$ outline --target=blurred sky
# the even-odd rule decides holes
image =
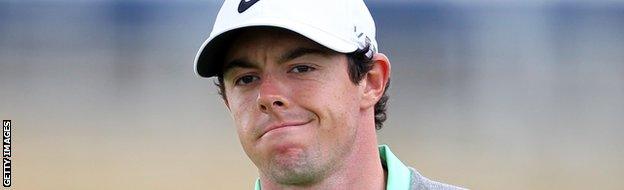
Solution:
[[[538,1],[479,1],[457,0],[435,1],[366,1],[376,21],[380,51],[388,55],[393,65],[388,121],[379,133],[380,143],[388,143],[402,160],[430,178],[474,189],[624,189],[624,61],[624,1]],[[214,87],[212,79],[201,79],[194,75],[193,60],[198,47],[207,38],[221,2],[216,0],[148,1],[82,1],[0,0],[0,119],[13,119],[13,188],[19,190],[74,189],[251,189],[258,173],[240,147],[232,122]]]

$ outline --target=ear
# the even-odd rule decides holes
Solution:
[[[385,88],[389,80],[391,68],[391,63],[385,55],[381,53],[374,53],[372,60],[373,64],[371,69],[364,77],[362,82],[364,92],[361,104],[361,108],[364,109],[374,106],[384,94]]]

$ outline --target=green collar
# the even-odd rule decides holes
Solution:
[[[391,152],[390,148],[386,145],[379,145],[380,159],[381,157],[382,163],[386,166],[388,173],[388,177],[386,187],[387,190],[405,190],[410,189],[411,181],[411,173],[407,166],[406,166]]]
[[[390,148],[386,145],[378,145],[379,152],[382,163],[388,171],[388,177],[386,187],[387,190],[405,190],[410,188],[411,182],[411,173],[409,169],[391,152]],[[255,181],[255,190],[261,190],[261,186],[259,178]]]

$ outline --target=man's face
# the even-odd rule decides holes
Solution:
[[[353,83],[349,78],[347,70],[348,64],[347,56],[329,50],[301,36],[290,32],[266,29],[248,29],[237,36],[225,57],[224,83],[226,96],[226,103],[234,120],[242,147],[253,162],[259,169],[262,177],[269,177],[274,181],[284,184],[295,184],[312,183],[342,166],[341,160],[357,146],[354,142],[357,132],[357,125],[360,115],[362,87]]]

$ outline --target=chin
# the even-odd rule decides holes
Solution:
[[[323,172],[322,167],[319,167],[315,159],[311,159],[308,155],[302,154],[288,154],[286,155],[276,155],[271,163],[269,167],[268,175],[276,182],[283,184],[288,184],[292,185],[297,184],[310,184],[318,180]]]

